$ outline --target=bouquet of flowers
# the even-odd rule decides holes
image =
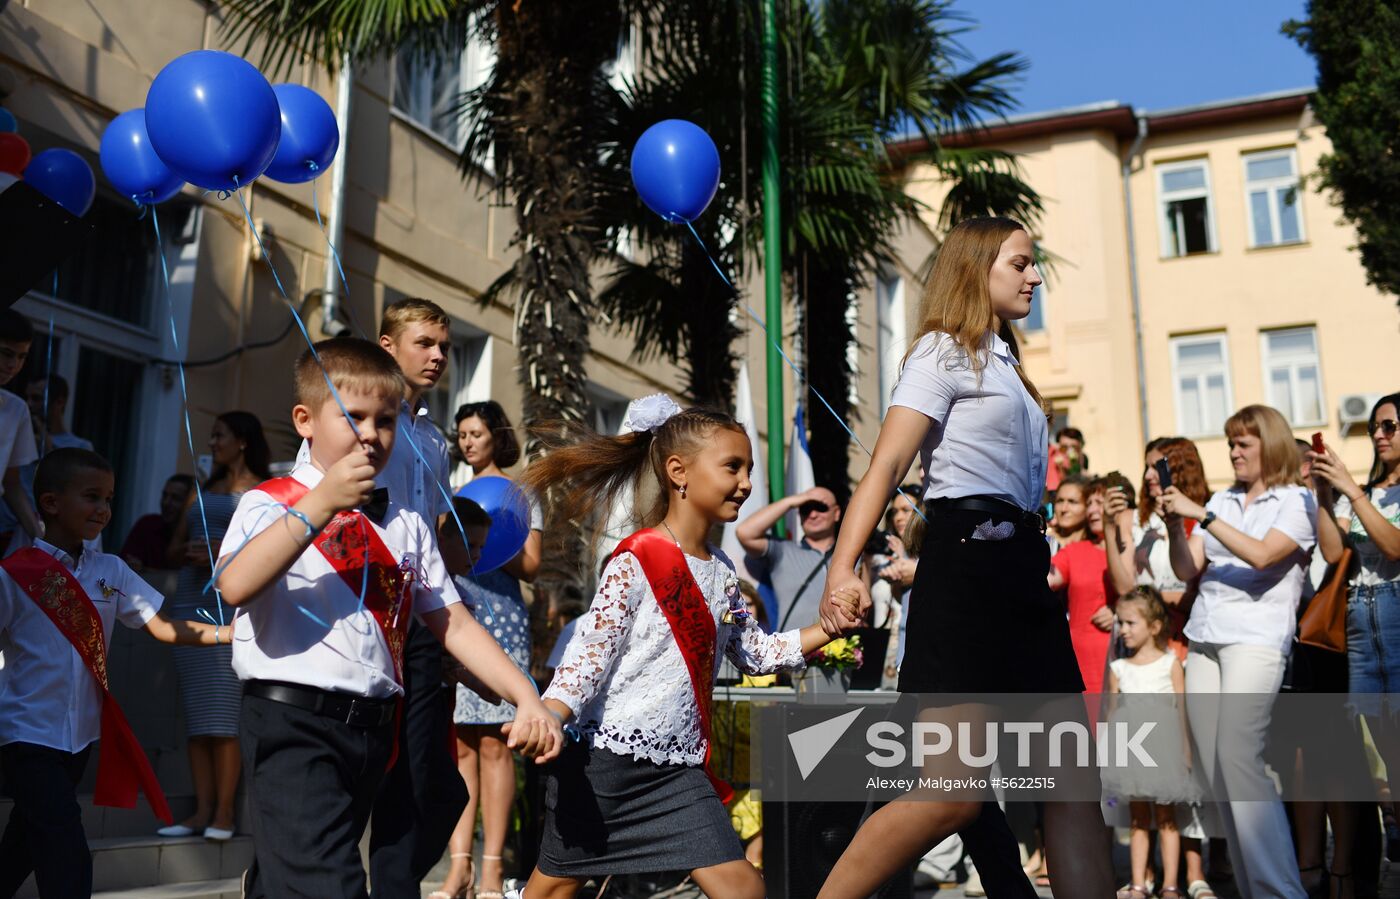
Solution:
[[[811,667],[824,668],[834,670],[858,669],[863,663],[863,652],[861,648],[861,639],[859,634],[835,639],[807,657],[807,664]]]

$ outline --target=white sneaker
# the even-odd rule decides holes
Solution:
[[[973,871],[963,886],[964,895],[968,897],[984,897],[987,895],[983,887],[979,874],[975,871]]]
[[[504,893],[504,899],[524,899],[524,887],[508,889]]]

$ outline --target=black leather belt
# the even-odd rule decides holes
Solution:
[[[245,694],[293,706],[360,728],[374,728],[392,723],[395,716],[396,698],[379,699],[354,696],[296,684],[251,679],[242,686]]]
[[[931,501],[930,506],[935,515],[955,511],[970,511],[989,514],[1004,520],[1009,520],[1025,527],[1033,528],[1043,535],[1046,531],[1046,523],[1044,517],[1038,513],[1024,510],[1010,502],[991,496],[974,495],[965,497],[936,499]]]

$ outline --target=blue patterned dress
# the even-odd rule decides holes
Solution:
[[[530,648],[529,613],[523,599],[519,581],[501,568],[478,576],[456,576],[453,580],[465,604],[474,610],[475,617],[522,670],[528,673],[530,664]],[[458,684],[454,720],[457,725],[486,724],[502,724],[514,720],[515,707],[504,701],[494,707],[466,687]]]

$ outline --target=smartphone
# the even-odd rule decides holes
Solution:
[[[1158,476],[1160,489],[1165,490],[1172,486],[1172,481],[1170,468],[1167,459],[1163,458],[1158,460],[1153,464]]]
[[[1318,432],[1313,434],[1311,439],[1312,443],[1312,451],[1320,455],[1325,453],[1325,447],[1322,432]]]

